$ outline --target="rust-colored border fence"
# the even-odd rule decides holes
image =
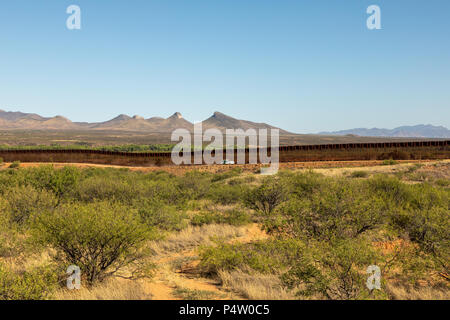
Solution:
[[[450,159],[450,140],[431,141],[391,142],[379,143],[358,143],[338,144],[279,146],[279,162],[324,161],[372,160],[389,159]],[[134,166],[151,166],[172,165],[171,152],[117,152],[111,151],[74,149],[48,150],[18,150],[13,149],[9,150],[0,150],[0,156],[4,161],[41,162],[86,163],[108,164]],[[237,161],[238,153],[244,153],[246,163],[248,162],[250,149],[235,150],[233,159],[227,159]],[[258,155],[261,151],[267,153],[270,157],[270,150],[258,149],[251,151],[256,151]],[[222,152],[225,160],[227,152]],[[194,151],[190,156],[194,158]]]

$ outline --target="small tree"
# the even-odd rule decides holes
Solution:
[[[101,281],[126,267],[135,272],[143,271],[138,263],[142,261],[144,254],[143,248],[145,243],[151,236],[149,229],[142,224],[137,214],[126,207],[105,202],[99,202],[88,204],[76,204],[64,205],[54,211],[35,216],[33,227],[35,238],[41,242],[49,245],[56,250],[55,260],[62,262],[65,266],[74,265],[78,266],[89,285]]]
[[[33,187],[28,185],[26,186],[20,186],[11,188],[5,193],[5,197],[7,200],[7,210],[11,221],[20,225],[26,224],[30,216],[34,213],[39,214],[43,211],[51,210],[57,206],[57,200],[53,193],[43,190],[37,190]]]
[[[365,271],[367,267],[380,261],[372,248],[369,244],[362,241],[348,240],[339,240],[332,243],[324,242],[320,242],[316,243],[303,253],[289,271],[282,276],[283,283],[289,287],[298,289],[297,294],[300,296],[312,296],[336,300],[363,299],[369,297],[371,293],[366,286],[367,275]],[[379,292],[378,295],[383,296],[384,292]]]
[[[246,206],[252,209],[265,215],[271,214],[276,207],[283,202],[287,200],[288,196],[288,190],[286,184],[281,180],[277,177],[267,177],[260,186],[250,191],[246,194],[245,201]]]
[[[276,210],[280,217],[274,216],[279,219],[272,222],[275,226],[294,237],[307,238],[312,238],[320,240],[330,240],[336,238],[355,238],[367,231],[378,227],[385,220],[386,211],[384,202],[380,197],[372,196],[361,182],[347,182],[343,180],[335,183],[330,183],[326,192],[315,192],[310,195],[308,199],[298,199],[294,198],[283,204]]]

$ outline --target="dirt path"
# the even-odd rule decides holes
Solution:
[[[191,298],[206,299],[210,298],[219,300],[236,299],[243,299],[238,295],[223,288],[218,280],[202,277],[199,266],[198,248],[177,252],[170,252],[159,259],[155,262],[158,266],[158,270],[152,281],[144,283],[144,288],[147,293],[151,294],[153,300],[178,300]],[[237,243],[246,243],[267,238],[267,236],[256,223],[245,228],[243,235],[231,240],[230,242]]]

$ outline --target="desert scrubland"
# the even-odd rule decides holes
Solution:
[[[449,299],[450,215],[450,161],[397,162],[393,161],[377,161],[358,165],[329,163],[320,168],[285,164],[275,176],[260,176],[258,167],[232,166],[215,166],[213,170],[191,167],[175,172],[161,168],[146,169],[113,167],[3,163],[0,172],[0,299]],[[81,290],[70,290],[66,287],[67,277],[66,270],[71,264],[81,268]],[[381,289],[368,290],[366,269],[373,264],[381,269]]]

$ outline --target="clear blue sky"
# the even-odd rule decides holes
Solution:
[[[70,0],[16,0],[0,2],[0,109],[39,113],[45,116],[63,115],[74,121],[104,121],[122,113],[166,117],[179,110],[189,121],[203,120],[218,110],[237,118],[270,123],[292,131],[302,133],[362,127],[392,127],[425,123],[450,127],[450,1],[446,0],[269,0]],[[81,7],[82,30],[72,32],[66,28],[66,8],[73,3]],[[381,7],[382,30],[369,31],[366,27],[366,7],[374,3]]]

